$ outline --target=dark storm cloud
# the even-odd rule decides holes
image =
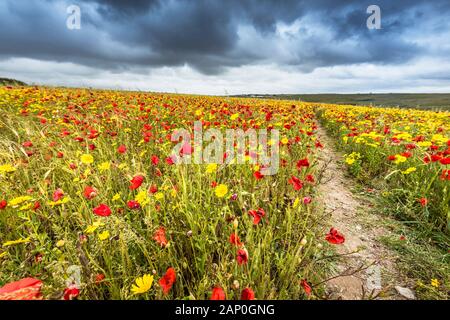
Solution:
[[[392,64],[406,62],[410,59],[427,54],[428,48],[418,44],[415,38],[426,27],[433,28],[434,34],[449,32],[449,24],[446,20],[450,12],[449,1],[376,1],[382,11],[382,30],[370,30],[366,29],[367,7],[373,1],[337,1],[333,0],[303,1],[275,1],[264,0],[242,1],[235,0],[221,1],[187,1],[152,1],[86,0],[73,3],[80,5],[82,16],[82,30],[68,30],[65,26],[67,7],[72,1],[23,1],[5,0],[0,5],[0,56],[4,58],[13,57],[25,57],[43,60],[71,62],[116,71],[127,69],[136,70],[144,67],[189,65],[206,74],[217,73],[229,67],[265,62],[294,67],[304,71],[311,71],[318,67],[361,63]],[[290,25],[300,18],[300,26],[297,33],[291,34],[287,40],[277,33],[277,24]],[[244,33],[252,30],[262,40],[256,43]],[[319,34],[327,34],[325,39]]]

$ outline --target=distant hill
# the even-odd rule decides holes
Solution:
[[[336,104],[363,105],[370,105],[384,107],[402,107],[426,109],[437,109],[450,110],[450,93],[438,94],[428,94],[398,93],[374,94],[368,93],[370,94],[288,94],[272,95],[268,94],[258,95],[238,95],[241,97],[251,97],[271,99],[276,99],[299,100],[307,102],[329,103]]]
[[[26,86],[27,84],[21,81],[13,79],[4,78],[0,78],[0,86]]]

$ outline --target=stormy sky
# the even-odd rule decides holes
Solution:
[[[8,77],[39,84],[207,94],[273,93],[428,92],[450,92],[450,0],[421,1],[392,0],[382,1],[353,1],[319,0],[312,1],[226,0],[217,1],[207,0],[124,1],[114,0],[25,0],[1,0],[0,5],[0,77]],[[378,5],[381,10],[381,29],[367,29],[366,21],[370,14],[366,12],[369,5]],[[71,4],[80,7],[81,29],[68,29],[66,22],[70,15],[66,10]]]

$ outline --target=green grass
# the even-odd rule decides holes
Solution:
[[[449,299],[448,295],[450,288],[450,255],[447,249],[440,248],[436,243],[432,236],[427,236],[422,232],[401,222],[395,223],[389,220],[389,228],[393,231],[393,235],[389,236],[381,236],[380,241],[388,247],[396,252],[399,257],[397,267],[404,274],[409,278],[417,280],[415,290],[419,299]],[[434,287],[431,283],[432,279],[437,279],[439,282],[439,287]]]
[[[0,78],[0,86],[26,86],[27,84],[21,81],[13,79],[5,78]]]

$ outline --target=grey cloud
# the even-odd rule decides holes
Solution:
[[[372,1],[335,1],[331,0],[305,1],[273,1],[265,0],[243,1],[234,0],[222,1],[157,1],[84,0],[79,2],[82,12],[82,29],[72,31],[65,28],[66,8],[69,2],[55,0],[22,2],[7,0],[0,4],[0,57],[24,57],[52,61],[71,62],[117,72],[148,67],[189,65],[206,74],[218,74],[227,68],[266,62],[290,66],[309,72],[319,67],[360,63],[390,64],[401,63],[427,54],[428,49],[415,42],[414,33],[435,18],[434,33],[448,32],[448,24],[444,22],[450,11],[449,1],[378,1],[382,11],[382,30],[368,30],[365,25],[367,17],[366,8]],[[315,26],[301,25],[302,34],[294,35],[290,40],[280,39],[275,27],[280,23],[288,24],[310,17],[316,18]],[[251,42],[243,45],[238,32],[240,26],[251,26],[263,40],[253,47]],[[329,39],[306,35],[313,28],[326,30]],[[293,54],[288,58],[278,55],[276,48],[282,45],[291,49]]]

